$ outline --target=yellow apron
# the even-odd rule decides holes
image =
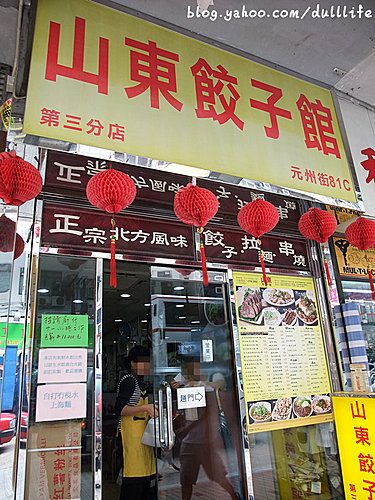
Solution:
[[[141,478],[154,475],[156,471],[155,457],[153,448],[142,444],[141,440],[149,418],[147,413],[144,412],[133,416],[121,416],[121,432],[123,448],[123,476],[129,478],[133,478],[137,477]],[[148,404],[148,398],[140,398],[137,406]]]

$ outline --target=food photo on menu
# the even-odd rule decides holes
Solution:
[[[241,286],[236,288],[239,321],[242,326],[247,326],[250,324],[261,326],[316,326],[318,322],[318,315],[313,291],[272,288],[256,288]]]
[[[248,403],[248,412],[250,424],[260,424],[266,422],[287,420],[303,418],[331,413],[331,398],[326,394],[321,395],[288,397],[284,397],[277,399],[253,402]]]

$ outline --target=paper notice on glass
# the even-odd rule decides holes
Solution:
[[[86,382],[87,378],[87,350],[85,349],[71,348],[59,348],[55,349],[40,349],[39,354],[38,379],[38,383]]]
[[[353,391],[358,392],[366,392],[364,393],[370,392],[369,379],[369,375],[367,365],[364,363],[354,363],[350,364],[350,368],[353,390]]]
[[[191,408],[206,407],[205,386],[199,387],[186,387],[177,389],[177,393],[178,409],[186,409]]]
[[[86,384],[79,383],[73,384],[57,384],[39,385],[37,388],[36,413],[35,422],[67,420],[86,417]]]

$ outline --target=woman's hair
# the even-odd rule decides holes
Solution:
[[[139,346],[134,346],[129,352],[127,359],[129,364],[133,361],[134,362],[145,361],[149,361],[150,359],[150,351],[148,348],[138,345]]]

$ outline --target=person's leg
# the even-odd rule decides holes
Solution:
[[[187,444],[183,443],[181,446],[180,455],[180,476],[181,490],[182,500],[190,500],[192,496],[193,486],[196,482],[198,476],[200,464],[195,452],[195,447],[191,444]]]
[[[147,500],[147,496],[144,496],[144,482],[140,481],[131,482],[123,480],[121,489],[121,493],[120,500]],[[148,485],[149,488],[149,482]]]
[[[206,473],[210,480],[215,482],[228,492],[233,500],[237,500],[238,496],[234,489],[234,488],[227,476],[227,471],[219,452],[212,447],[209,447],[209,449],[202,449],[202,455],[201,459],[203,467]]]

